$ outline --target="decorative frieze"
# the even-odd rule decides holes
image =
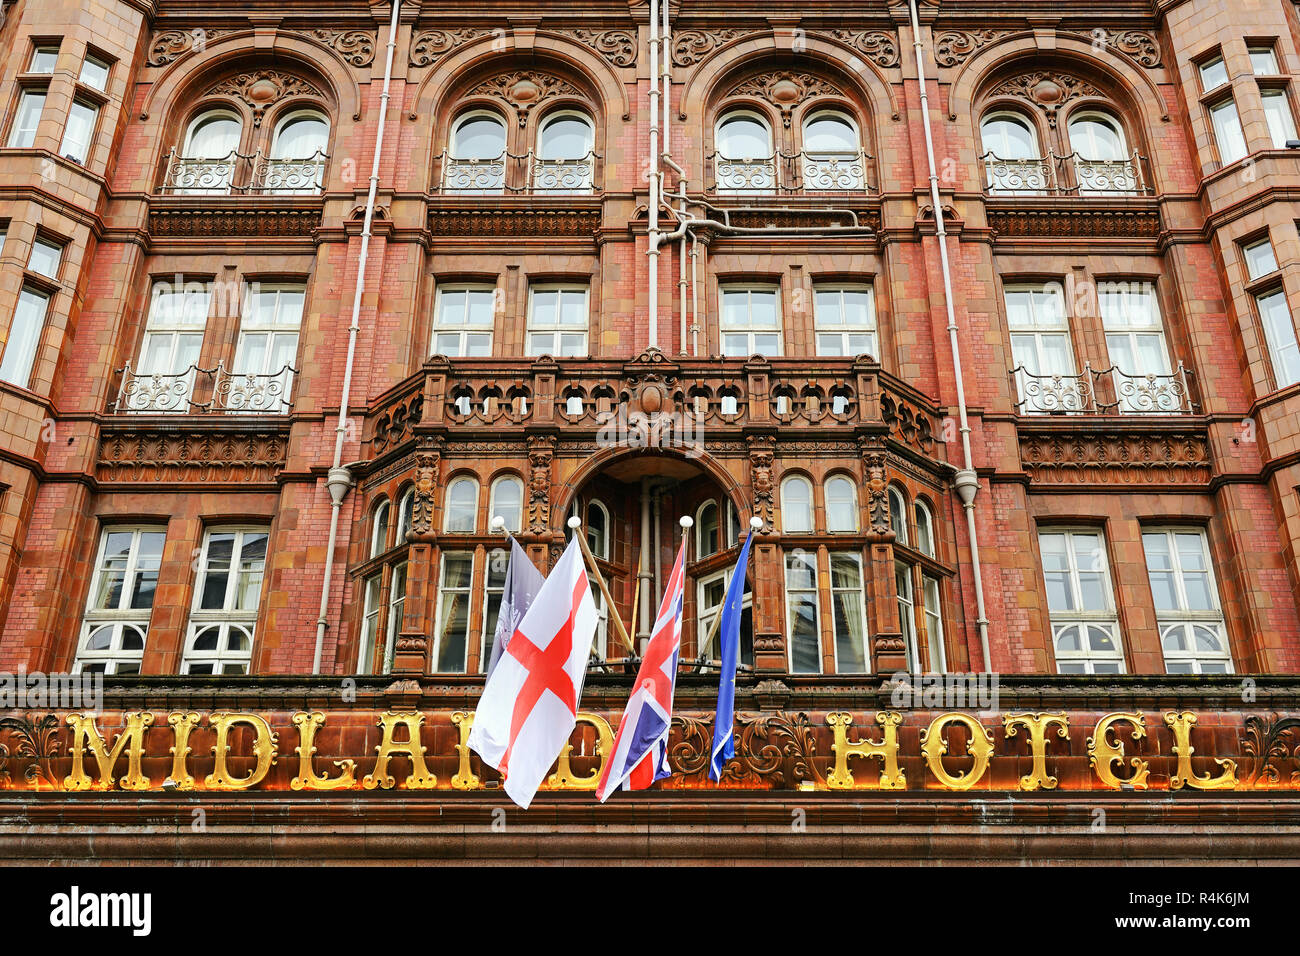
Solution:
[[[771,71],[749,77],[731,89],[727,96],[749,96],[761,99],[780,110],[785,126],[790,126],[792,111],[811,97],[827,95],[843,96],[840,89],[824,79],[809,73],[786,71]]]
[[[1103,96],[1102,92],[1085,80],[1064,71],[1053,70],[1049,71],[1034,71],[1011,78],[1003,82],[992,90],[991,96],[1013,96],[1033,103],[1046,115],[1050,126],[1055,127],[1058,111],[1067,103],[1081,96]]]
[[[1094,48],[1102,47],[1125,56],[1141,66],[1150,69],[1162,66],[1159,42],[1153,34],[1138,30],[1125,30],[1114,32],[1099,27],[1088,31],[1066,31],[1070,34],[1092,44]]]
[[[762,32],[757,29],[722,29],[713,31],[695,30],[679,31],[674,38],[672,52],[672,61],[674,65],[681,67],[691,66],[705,59],[717,49],[735,40]]]
[[[559,238],[592,238],[600,227],[600,209],[531,209],[439,208],[433,207],[428,212],[428,228],[434,236],[510,237],[531,236],[543,236]]]
[[[322,97],[320,91],[310,83],[298,76],[271,69],[260,69],[241,73],[217,83],[206,91],[205,96],[226,95],[242,100],[253,113],[254,126],[259,126],[266,109],[288,96],[307,96]]]
[[[885,68],[897,66],[900,59],[896,34],[879,31],[859,31],[840,29],[827,31],[810,31],[808,36],[824,36],[846,44],[852,47],[878,66]]]
[[[983,47],[1012,35],[1012,31],[985,30],[971,31],[950,30],[940,33],[935,38],[935,59],[938,66],[949,67],[958,65]]]
[[[1205,484],[1213,473],[1206,434],[1182,431],[1162,433],[1119,428],[1102,429],[1090,423],[1087,431],[1052,431],[1047,433],[1028,430],[1033,426],[1022,426],[1019,441],[1022,466],[1032,481],[1045,484],[1109,484],[1114,485]]]
[[[149,211],[148,230],[153,238],[206,238],[229,237],[275,238],[310,238],[321,224],[320,208],[271,208],[255,205],[234,208],[209,206],[211,199],[205,196],[203,203],[196,199],[194,206],[182,208],[154,208]]]
[[[169,29],[154,34],[150,45],[147,62],[150,66],[159,67],[169,64],[189,52],[202,52],[210,42],[234,31],[230,30],[195,28],[189,30]]]
[[[1159,236],[1161,228],[1159,209],[1097,208],[1091,199],[1088,208],[1069,208],[1065,205],[1055,208],[1024,208],[1022,204],[1006,208],[989,207],[987,213],[989,225],[998,239],[1053,237],[1108,238],[1134,238],[1153,239]]]
[[[410,51],[409,61],[412,66],[427,67],[432,65],[443,56],[465,43],[483,36],[492,35],[492,30],[477,28],[448,29],[439,29],[421,31],[413,36]]]
[[[634,65],[637,59],[638,49],[637,37],[630,31],[624,30],[595,31],[584,29],[574,29],[569,34],[577,41],[589,47],[602,56],[615,67],[628,67]]]
[[[374,61],[376,45],[376,37],[374,33],[356,30],[315,29],[310,31],[285,31],[291,33],[298,33],[312,38],[338,52],[349,65],[360,67],[368,66]]]
[[[157,426],[107,431],[101,436],[95,477],[101,481],[149,483],[178,482],[234,483],[270,483],[285,465],[287,450],[287,434],[268,430],[253,432],[211,428]]]
[[[277,32],[283,35],[301,37],[317,42],[338,52],[349,65],[360,67],[368,66],[374,61],[377,40],[374,31],[317,28],[308,30],[283,29]],[[151,41],[147,61],[150,66],[159,67],[167,65],[191,52],[203,52],[211,42],[237,31],[229,29],[194,28],[189,30],[172,29],[156,32]]]
[[[470,91],[469,96],[488,96],[498,100],[508,108],[514,111],[521,127],[526,124],[528,115],[536,106],[558,96],[585,97],[581,91],[563,79],[547,73],[531,70],[509,72],[492,78],[478,85]]]

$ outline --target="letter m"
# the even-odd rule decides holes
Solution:
[[[128,757],[128,773],[119,783],[124,790],[150,790],[150,781],[140,773],[145,731],[153,722],[153,713],[125,713],[125,726],[109,752],[93,717],[80,714],[69,714],[66,719],[72,731],[69,749],[72,760],[71,771],[64,781],[64,789],[72,791],[90,790],[94,784],[90,776],[84,771],[84,759],[86,748],[94,756],[98,766],[100,788],[111,789],[113,785],[113,769],[124,749]]]

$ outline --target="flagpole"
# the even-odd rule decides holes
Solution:
[[[714,617],[707,636],[704,642],[699,645],[698,652],[698,660],[703,661],[705,651],[709,644],[717,633],[719,629],[722,615],[720,607],[718,612]],[[752,516],[750,520],[750,534],[755,533],[763,527],[763,520],[757,516]]]
[[[573,530],[581,551],[589,569],[594,575],[609,610],[609,617],[615,624],[619,637],[633,657],[637,656],[634,646],[628,635],[618,614],[616,606],[586,541],[585,531],[581,529],[582,519],[575,515],[568,519],[567,526]]]

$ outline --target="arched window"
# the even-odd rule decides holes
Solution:
[[[931,557],[935,557],[935,548],[932,517],[929,508],[919,500],[914,503],[914,513],[917,539],[916,546],[921,552]]]
[[[473,478],[463,476],[455,479],[449,484],[446,495],[444,530],[449,533],[458,533],[473,534],[476,528],[478,484]]]
[[[270,152],[270,160],[267,164],[260,185],[263,192],[282,194],[315,194],[322,188],[329,133],[329,120],[317,110],[302,110],[290,113],[277,124]]]
[[[890,487],[888,494],[889,500],[890,525],[896,536],[896,543],[905,546],[909,544],[909,539],[907,525],[907,512],[905,499],[901,491],[896,487]]]
[[[387,499],[382,499],[372,512],[370,557],[374,557],[387,550],[388,534],[390,525],[391,505]]]
[[[1135,192],[1138,186],[1122,127],[1116,118],[1102,111],[1090,110],[1072,114],[1068,125],[1069,147],[1076,155],[1074,171],[1080,195],[1092,195]]]
[[[755,112],[744,110],[733,110],[721,117],[716,128],[716,179],[718,192],[729,194],[767,192],[776,188],[775,153],[771,131],[767,123]]]
[[[844,475],[836,475],[827,480],[824,487],[827,528],[827,532],[856,532],[858,528],[858,520],[856,496],[854,483]]]
[[[414,487],[407,489],[399,501],[396,541],[399,545],[405,543],[407,534],[412,529],[414,501]]]
[[[565,110],[547,116],[541,125],[538,146],[538,160],[533,169],[533,192],[567,194],[591,192],[594,177],[593,124],[585,114]]]
[[[716,553],[720,546],[720,533],[719,510],[716,500],[709,499],[699,507],[696,518],[697,540],[697,558],[704,558]]]
[[[605,560],[609,560],[610,526],[608,511],[599,500],[593,499],[588,503],[586,515],[586,531],[588,538],[588,545],[594,557]]]
[[[489,520],[499,516],[505,519],[505,529],[515,533],[521,531],[523,491],[522,480],[513,476],[506,476],[496,480],[491,487]]]
[[[805,120],[803,127],[802,181],[804,190],[859,190],[865,188],[864,161],[856,124],[847,114],[839,110],[823,110],[812,114]]]
[[[190,122],[183,142],[180,161],[168,174],[168,187],[174,187],[175,194],[192,195],[223,195],[229,193],[233,182],[242,132],[242,121],[238,115],[226,109],[214,109],[203,112]]]
[[[786,478],[781,487],[782,528],[785,533],[805,533],[813,531],[812,488],[808,479],[798,476]]]
[[[444,168],[444,188],[450,191],[477,194],[500,193],[504,190],[506,150],[506,124],[499,115],[488,111],[473,111],[459,118],[453,126],[448,160]]]
[[[982,121],[980,130],[989,191],[994,193],[1030,195],[1043,193],[1048,186],[1046,165],[1041,160],[1037,137],[1029,121],[1016,112],[1001,111],[989,114]]]

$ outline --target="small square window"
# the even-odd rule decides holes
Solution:
[[[57,279],[63,246],[48,239],[37,238],[33,244],[28,261],[28,270],[51,279]]]
[[[79,77],[80,82],[102,92],[106,90],[110,67],[106,61],[93,55],[87,55],[83,62]]]
[[[1274,76],[1279,74],[1277,59],[1272,44],[1260,44],[1248,46],[1248,52],[1252,66],[1252,71],[1255,75]]]
[[[1270,240],[1266,237],[1242,247],[1247,269],[1248,279],[1253,280],[1277,271],[1278,267]]]
[[[54,72],[59,49],[57,45],[43,45],[35,48],[28,66],[28,72],[33,73],[49,74]]]
[[[1229,79],[1225,63],[1222,56],[1217,56],[1199,65],[1199,70],[1203,91],[1208,92],[1228,83]]]

